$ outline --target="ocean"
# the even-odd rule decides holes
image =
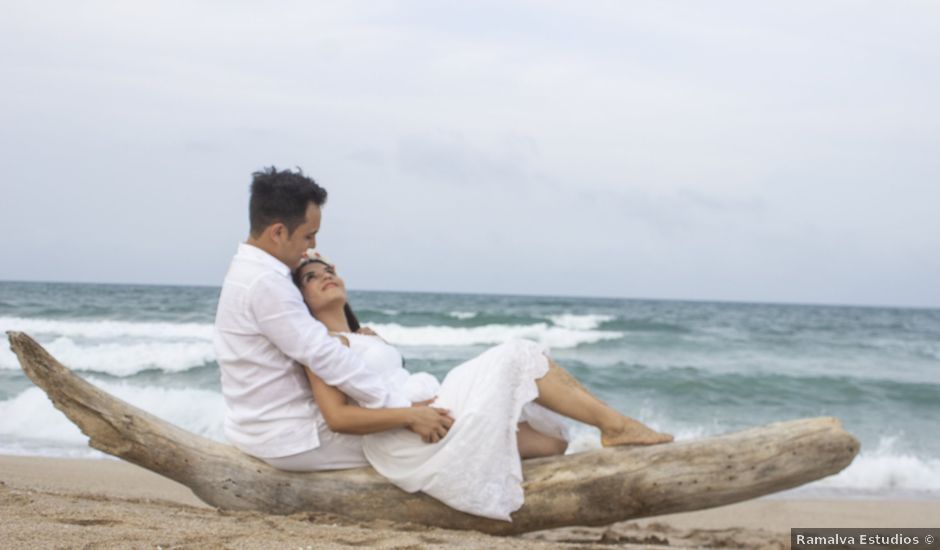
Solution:
[[[778,421],[815,416],[836,416],[862,443],[861,453],[849,467],[837,475],[785,492],[783,496],[834,498],[940,498],[940,310],[836,306],[617,299],[352,291],[349,299],[361,321],[401,349],[410,371],[427,371],[441,378],[450,368],[511,337],[529,338],[550,347],[553,357],[611,406],[681,440],[705,437]],[[28,332],[66,365],[106,391],[192,432],[222,441],[224,406],[211,340],[218,288],[206,287],[0,282],[0,329]],[[6,344],[0,347],[0,454],[107,458],[87,445],[87,440],[25,376]],[[569,453],[600,447],[597,430],[571,422],[575,437]]]

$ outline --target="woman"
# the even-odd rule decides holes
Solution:
[[[523,504],[521,458],[563,454],[567,447],[567,432],[560,414],[600,428],[603,446],[667,443],[673,439],[613,410],[589,392],[545,354],[543,348],[532,341],[514,340],[493,348],[450,371],[442,384],[427,373],[410,374],[403,368],[401,354],[376,335],[362,333],[348,303],[344,283],[329,262],[311,250],[293,275],[312,314],[340,339],[363,356],[364,361],[393,391],[406,395],[409,400],[423,403],[434,402],[438,414],[449,413],[453,420],[448,427],[422,432],[393,410],[366,411],[349,402],[346,396],[307,371],[315,400],[329,428],[335,432],[366,435],[361,439],[363,456],[381,474],[407,492],[424,491],[452,507],[465,512],[506,521]]]

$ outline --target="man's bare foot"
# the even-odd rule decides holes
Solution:
[[[622,417],[622,423],[616,427],[602,430],[601,439],[602,446],[606,447],[628,445],[651,445],[670,442],[674,440],[673,435],[657,432],[637,421],[628,417]]]

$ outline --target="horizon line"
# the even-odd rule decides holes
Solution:
[[[739,300],[700,298],[652,298],[617,296],[576,295],[560,294],[540,294],[454,291],[442,290],[414,290],[370,289],[350,288],[350,292],[417,294],[446,294],[468,296],[514,297],[529,298],[553,298],[599,300],[616,300],[657,302],[680,302],[746,305],[760,305],[810,307],[829,307],[883,309],[939,310],[940,306],[887,305],[883,304],[860,303],[854,304],[814,302],[798,302]],[[22,280],[0,279],[0,284],[5,283],[83,285],[120,286],[209,288],[221,289],[221,285],[167,283],[63,281],[49,280]]]

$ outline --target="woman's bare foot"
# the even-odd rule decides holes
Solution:
[[[633,419],[623,416],[620,425],[606,429],[602,429],[601,436],[601,440],[602,446],[606,447],[628,445],[651,445],[670,442],[674,439],[672,435],[656,432],[643,424]]]

